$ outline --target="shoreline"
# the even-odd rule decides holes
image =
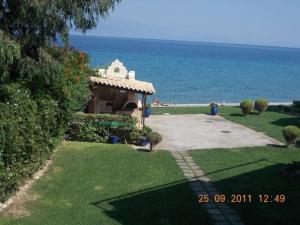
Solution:
[[[172,104],[162,105],[155,105],[151,104],[151,107],[157,108],[174,107],[203,107],[208,106],[212,103],[208,103],[190,104],[180,104],[170,103]],[[269,106],[288,105],[290,105],[293,103],[291,102],[271,102],[270,101]],[[215,103],[218,104],[220,106],[240,106],[240,103]]]

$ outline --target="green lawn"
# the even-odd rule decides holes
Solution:
[[[294,161],[300,161],[300,148],[295,148],[289,149],[282,147],[257,147],[255,148],[223,149],[207,150],[196,150],[191,152],[194,159],[214,182],[220,192],[225,194],[229,199],[231,194],[252,194],[253,199],[251,203],[232,204],[232,206],[240,215],[243,221],[248,225],[256,224],[273,225],[295,225],[300,224],[299,204],[300,200],[300,178],[282,176],[282,170],[285,164]],[[299,115],[291,115],[279,112],[278,107],[269,107],[269,110],[259,116],[254,113],[246,117],[242,116],[239,107],[220,107],[221,116],[227,119],[264,133],[283,142],[282,127],[289,125],[295,125],[300,127],[300,120]],[[209,107],[189,107],[184,108],[179,107],[175,108],[153,108],[155,114],[169,113],[172,114],[184,114],[209,113]],[[277,194],[286,194],[287,200],[284,204],[272,203],[258,203],[258,194],[268,194],[273,196]]]
[[[177,225],[210,224],[210,218],[197,201],[182,173],[169,153],[160,151],[152,153],[138,152],[125,145],[111,145],[91,143],[67,142],[59,146],[54,156],[54,161],[49,170],[44,176],[40,178],[30,190],[25,203],[21,203],[16,209],[0,214],[0,225],[57,225],[79,224],[86,225],[96,224],[103,225],[137,225],[141,224],[150,225]],[[220,191],[228,196],[232,194],[252,194],[253,198],[252,203],[244,203],[232,205],[240,214],[242,219],[247,225],[258,224],[295,225],[300,223],[300,216],[298,212],[298,202],[300,202],[300,179],[282,176],[282,169],[285,162],[300,161],[300,151],[296,148],[291,149],[276,147],[260,147],[258,148],[224,149],[192,151],[192,155],[195,160],[205,171]],[[299,125],[299,117],[278,112],[275,106],[260,116],[253,114],[246,117],[241,116],[239,107],[221,107],[221,115],[228,119],[262,132],[282,141],[282,127],[289,124]],[[192,108],[163,108],[153,109],[154,113],[188,114],[209,112],[209,107],[194,107]],[[284,194],[288,197],[285,204],[268,203],[262,204],[257,202],[258,194]]]
[[[210,107],[152,107],[151,109],[153,114],[156,115],[162,114],[164,113],[168,113],[176,115],[181,114],[190,114],[209,113],[210,111]]]
[[[90,143],[66,142],[60,146],[54,156],[54,161],[45,175],[40,178],[30,190],[27,197],[30,201],[23,203],[27,216],[22,216],[17,214],[18,210],[14,210],[8,215],[4,214],[0,215],[0,225],[7,225],[47,225],[66,225],[70,224],[91,225],[114,225],[118,224],[129,225],[154,225],[158,224],[165,225],[210,224],[210,220],[206,213],[197,202],[197,199],[169,152],[160,152],[148,153],[136,151],[125,145],[113,145]]]
[[[300,150],[296,149],[290,150],[286,148],[281,148],[262,147],[258,148],[226,149],[192,151],[192,155],[196,163],[200,165],[215,184],[220,192],[224,194],[229,198],[231,194],[251,194],[253,199],[251,203],[230,204],[240,215],[246,225],[258,224],[271,225],[296,225],[300,224],[299,204],[300,200],[300,181],[299,177],[287,177],[282,175],[282,169],[285,163],[296,161],[300,161]],[[275,196],[277,194],[284,194],[288,200],[283,204],[277,203],[258,203],[258,194],[267,194]]]

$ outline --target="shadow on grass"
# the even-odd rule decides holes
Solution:
[[[149,151],[151,150],[147,148],[139,148],[135,149],[139,152],[150,153],[153,151]]]
[[[248,117],[246,116],[241,113],[232,113],[228,115],[230,116],[243,117]],[[259,113],[255,112],[250,112],[249,115],[254,115],[259,116]]]
[[[235,165],[206,173],[210,176],[219,176],[219,173],[226,173],[225,179],[220,179],[214,182],[214,183],[221,194],[225,194],[227,199],[230,200],[232,195],[240,194],[251,195],[251,203],[241,203],[231,204],[231,207],[239,213],[243,222],[247,225],[255,224],[284,225],[295,225],[300,224],[300,216],[298,208],[298,204],[300,201],[300,178],[284,176],[282,172],[285,164],[277,163],[263,158],[261,159]],[[196,196],[192,193],[189,182],[185,180],[181,180],[174,182],[138,191],[105,199],[97,200],[90,204],[102,211],[108,216],[119,223],[125,225],[170,225],[194,225],[198,224],[202,225],[211,224],[211,220],[198,202]],[[286,201],[282,203],[278,203],[274,200],[277,194],[282,194],[286,196]],[[263,203],[259,202],[259,195],[268,194],[268,203]],[[257,168],[257,164],[259,169],[251,171],[250,168]],[[238,175],[232,176],[233,171],[233,175],[239,169]],[[276,163],[271,166],[267,166],[272,163]]]
[[[169,225],[181,225],[212,224],[206,212],[197,201],[197,197],[193,194],[188,181],[184,180],[179,181],[138,191],[127,194],[105,199],[100,200],[90,203],[94,206],[102,210],[106,215],[124,225]]]
[[[269,106],[267,111],[280,113],[283,114],[294,116],[296,116],[300,117],[300,113],[296,111],[285,111],[281,108],[278,106]]]
[[[265,146],[271,147],[280,148],[284,148],[287,146],[284,144],[281,145],[277,144],[268,144]]]
[[[242,114],[238,113],[232,113],[228,115],[231,116],[242,117],[246,117]]]
[[[141,190],[134,192],[109,198],[99,200],[89,203],[92,205],[100,209],[109,217],[124,225],[168,225],[166,224],[175,225],[206,225],[211,224],[211,220],[204,209],[197,201],[198,201],[197,197],[193,194],[190,185],[191,183],[186,180],[179,180],[179,181]],[[237,169],[268,161],[265,159],[262,159],[244,163],[206,173],[210,175],[229,171],[233,169]],[[236,184],[238,178],[231,178],[224,181],[234,184]],[[251,183],[254,179],[255,175],[249,177]],[[235,193],[233,189],[229,188],[230,193]],[[216,184],[222,186],[222,180],[221,183],[217,182]]]
[[[300,179],[295,177],[288,177],[283,175],[282,171],[285,165],[279,163],[274,165],[265,167],[260,169],[249,172],[242,172],[247,170],[243,169],[240,175],[231,177],[217,181],[214,183],[218,188],[220,192],[225,194],[229,199],[231,195],[242,194],[251,195],[252,199],[251,203],[232,204],[233,209],[239,213],[243,222],[247,225],[255,224],[284,225],[296,225],[300,224],[299,203],[300,199],[300,195],[299,191],[300,187]],[[274,200],[277,194],[284,194],[287,200],[283,203],[278,203]],[[259,195],[263,195],[268,194],[268,203],[259,203]],[[257,163],[269,160],[262,159],[264,160],[258,160]],[[225,172],[222,169],[218,172]],[[237,167],[233,166],[233,170]],[[267,161],[262,164],[268,163]]]
[[[299,127],[300,125],[300,118],[298,117],[293,117],[289,118],[282,118],[275,121],[271,122],[272,124],[284,127],[290,125],[294,125]]]

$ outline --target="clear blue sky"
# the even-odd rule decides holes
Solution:
[[[300,0],[184,0],[123,0],[116,7],[114,11],[105,19],[101,19],[98,28],[87,33],[87,35],[92,35],[122,37],[149,38],[179,40],[187,40],[209,42],[232,43],[239,43],[265,45],[297,47],[300,47]]]

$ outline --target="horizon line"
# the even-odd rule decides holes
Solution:
[[[174,39],[154,38],[134,37],[127,37],[113,36],[109,36],[94,34],[75,33],[71,33],[70,36],[79,36],[98,37],[103,38],[122,39],[142,40],[164,41],[177,42],[186,42],[203,44],[218,45],[245,46],[259,47],[274,48],[282,48],[291,49],[300,50],[300,46],[298,47],[287,46],[279,45],[271,45],[261,44],[247,43],[243,43],[223,42],[214,42],[204,41],[190,40]]]

